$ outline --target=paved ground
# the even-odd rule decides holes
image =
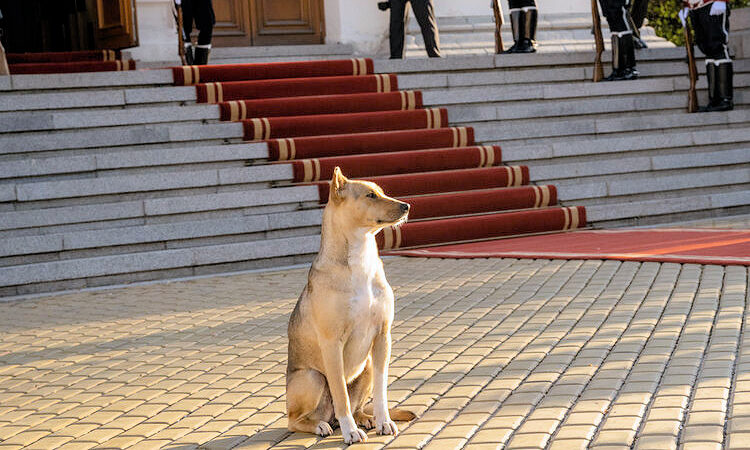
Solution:
[[[415,411],[419,417],[394,438],[370,435],[369,443],[354,448],[450,448],[563,449],[670,449],[684,444],[683,449],[750,448],[750,334],[744,334],[743,324],[750,324],[747,309],[748,268],[628,262],[521,260],[454,260],[389,258],[386,270],[398,296],[389,399]],[[343,448],[340,435],[325,439],[286,432],[284,389],[287,318],[306,279],[304,268],[276,272],[247,274],[62,295],[0,304],[0,449],[22,448],[213,448]]]

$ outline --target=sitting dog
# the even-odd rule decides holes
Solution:
[[[367,429],[375,428],[379,434],[394,435],[398,430],[393,420],[411,421],[415,416],[412,412],[387,407],[387,384],[391,345],[390,329],[394,315],[394,294],[385,277],[374,234],[384,228],[406,222],[410,205],[389,197],[374,183],[346,179],[336,166],[330,186],[329,200],[323,214],[320,250],[310,269],[307,283],[291,315],[288,327],[289,336],[286,398],[289,430],[329,436],[335,419],[340,426],[345,444],[366,441],[368,435],[357,426]],[[373,393],[372,414],[365,411],[365,404]]]

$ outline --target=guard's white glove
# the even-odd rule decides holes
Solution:
[[[710,13],[710,15],[714,16],[715,15],[720,15],[726,12],[726,2],[722,1],[714,1],[711,6]]]
[[[678,18],[679,18],[683,28],[687,26],[686,25],[687,18],[689,14],[690,8],[686,7],[683,8],[683,9],[678,12]]]

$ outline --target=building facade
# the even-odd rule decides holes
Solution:
[[[216,46],[242,46],[300,44],[352,44],[357,54],[380,54],[385,47],[388,36],[388,12],[381,12],[377,7],[377,0],[281,0],[273,2],[261,0],[213,0],[217,18],[214,34]],[[136,0],[139,45],[131,51],[132,58],[144,61],[176,61],[176,29],[171,11],[171,0]],[[437,17],[462,16],[491,16],[490,2],[486,0],[434,0]],[[590,2],[583,0],[536,0],[541,14],[590,13]],[[500,0],[503,8],[507,8],[507,2]]]

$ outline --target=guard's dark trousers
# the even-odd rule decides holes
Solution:
[[[212,0],[182,0],[183,20],[183,28],[188,39],[193,28],[193,22],[199,31],[198,40],[194,50],[193,59],[193,64],[198,65],[203,65],[207,64],[210,51],[213,29],[215,22],[215,17],[212,4]]]
[[[398,59],[403,58],[404,54],[405,25],[407,18],[406,7],[406,3],[409,2],[420,27],[428,56],[433,57],[440,57],[439,42],[439,35],[432,0],[391,0],[390,25],[390,51],[392,59]]]

